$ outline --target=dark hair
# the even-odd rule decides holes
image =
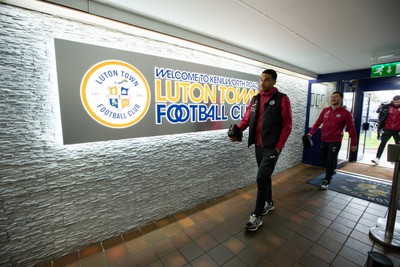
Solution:
[[[400,100],[400,95],[397,95],[393,97],[394,102],[395,101]]]
[[[332,93],[332,95],[334,94],[338,94],[342,97],[340,98],[343,98],[343,93],[338,91],[336,91]]]
[[[271,69],[267,69],[263,71],[262,74],[267,74],[271,75],[272,79],[276,81],[277,78],[277,74],[275,70]]]

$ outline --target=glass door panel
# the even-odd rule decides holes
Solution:
[[[341,148],[338,157],[338,162],[347,161],[348,161],[349,157],[349,152],[350,144],[349,135],[345,128]],[[354,108],[354,103],[355,93],[353,92],[344,92],[343,95],[343,99],[342,103],[343,107],[344,107],[352,113],[353,113]]]
[[[328,82],[324,83],[315,83],[311,85],[311,96],[310,105],[309,122],[308,127],[311,128],[314,124],[318,118],[323,108],[330,106],[330,98],[332,93],[336,91],[336,82]]]
[[[315,123],[319,116],[323,108],[330,106],[330,98],[332,93],[336,91],[336,82],[324,82],[322,83],[315,83],[311,84],[310,89],[309,103],[308,118],[306,118],[307,123],[305,131],[307,134],[312,127]],[[313,135],[312,139],[314,144],[311,148],[303,150],[303,163],[310,164],[316,166],[324,166],[320,147],[321,141],[321,132],[319,128]]]

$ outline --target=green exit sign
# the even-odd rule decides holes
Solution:
[[[372,65],[371,70],[371,77],[382,77],[391,76],[400,75],[400,62],[394,62],[390,63],[376,65]]]

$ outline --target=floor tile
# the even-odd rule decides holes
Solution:
[[[338,223],[336,220],[328,227],[331,229],[335,230],[335,231],[343,234],[347,236],[348,235],[351,233],[352,229],[352,228],[346,226],[341,224],[342,223]]]
[[[282,267],[289,267],[294,265],[296,261],[293,258],[289,257],[285,254],[280,251],[278,251],[269,257],[267,257],[267,259],[277,266]]]
[[[311,253],[311,250],[309,254],[309,252],[305,253],[301,259],[300,258],[300,263],[308,267],[327,267],[331,266],[322,259]]]
[[[102,253],[93,254],[84,258],[80,260],[81,267],[85,267],[102,266],[106,266],[106,259],[104,253],[100,252]]]
[[[314,229],[310,228],[305,226],[299,230],[298,234],[314,242],[317,241],[322,233],[320,232],[314,231]]]
[[[349,219],[342,216],[342,212],[341,215],[335,219],[334,223],[337,223],[352,229],[355,227],[356,223],[355,221],[351,220],[349,220]]]
[[[134,262],[133,266],[144,266],[146,267],[151,264],[158,264],[158,259],[159,259],[152,247],[147,247],[135,253],[131,254],[133,258],[133,262]]]
[[[364,265],[367,259],[367,255],[361,253],[349,247],[345,246],[344,246],[339,253],[340,256],[344,257],[352,262],[361,266]]]
[[[333,267],[360,267],[365,265],[359,265],[349,260],[344,257],[339,255],[340,256],[337,256],[332,264]]]
[[[229,261],[222,265],[222,267],[247,267],[250,265],[248,265],[239,259],[240,258],[235,257],[229,260]],[[266,266],[271,266],[269,265],[263,265]]]
[[[216,267],[220,266],[207,254],[203,254],[203,255],[196,259],[192,262],[189,264],[194,267],[205,267],[203,266],[212,267]]]
[[[162,257],[176,250],[176,248],[171,240],[167,239],[162,239],[164,240],[160,240],[157,244],[153,244],[152,248],[158,257]]]
[[[150,244],[146,239],[145,237],[141,236],[134,239],[130,240],[124,243],[129,253],[133,254],[138,252],[145,248],[150,246]]]
[[[336,254],[339,252],[343,245],[343,243],[337,241],[332,239],[327,236],[321,236],[317,243],[318,244],[328,249],[334,253]]]
[[[211,249],[217,245],[220,244],[209,234],[207,234],[203,236],[196,240],[196,243],[205,251],[207,251]]]
[[[235,255],[224,246],[221,244],[215,247],[207,252],[207,253],[218,265],[222,265],[229,261],[229,260],[235,256]]]
[[[179,249],[185,246],[191,242],[192,240],[186,233],[182,231],[174,235],[169,238],[172,243],[175,247],[175,248]]]
[[[315,244],[309,249],[308,253],[312,254],[315,257],[323,261],[328,264],[329,264],[333,261],[336,256],[336,253],[320,245],[316,244]],[[302,261],[300,261],[304,263],[306,262]],[[306,265],[308,266],[307,263]]]
[[[117,237],[113,237],[103,241],[102,244],[104,250],[106,250],[112,247],[123,243],[123,241],[122,236],[115,236]]]
[[[141,231],[138,229],[135,230],[127,233],[126,233],[122,235],[124,241],[128,241],[132,239],[134,239],[142,235]]]
[[[275,248],[278,248],[288,240],[284,238],[278,234],[271,231],[270,231],[262,237],[263,242],[269,244]],[[290,238],[292,235],[288,237]]]
[[[240,260],[244,262],[250,266],[257,266],[263,261],[263,257],[259,256],[255,251],[248,247],[247,247],[241,251],[237,256]]]
[[[344,234],[338,232],[332,229],[327,229],[327,230],[323,235],[336,241],[342,244],[344,244],[347,239],[348,236]]]
[[[344,245],[353,249],[357,251],[363,253],[361,254],[367,255],[369,251],[371,251],[372,248],[373,247],[360,241],[350,237],[350,239],[349,237]]]
[[[237,254],[241,251],[247,246],[237,238],[235,237],[231,237],[223,243],[225,247],[229,250],[234,254],[236,255]]]
[[[103,253],[103,249],[101,244],[100,243],[92,246],[90,246],[79,251],[79,255],[81,259],[83,259],[92,255],[100,253]]]
[[[179,250],[180,252],[188,262],[192,261],[200,256],[206,252],[195,242],[193,241],[183,247]]]
[[[223,228],[218,228],[210,233],[210,235],[214,238],[219,242],[221,243],[227,240],[231,235],[232,234]]]
[[[161,262],[162,262],[164,267],[174,267],[185,266],[188,262],[182,254],[178,251],[174,251],[169,254],[161,258]]]
[[[357,223],[359,220],[361,216],[362,215],[356,215],[358,214],[351,213],[345,210],[343,211],[339,214],[339,218],[344,218],[350,221],[355,222]]]
[[[125,244],[121,244],[112,247],[104,251],[108,262],[112,262],[117,261],[117,260],[127,256],[128,254],[128,252],[125,246]]]

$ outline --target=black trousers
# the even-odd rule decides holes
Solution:
[[[383,132],[381,136],[381,142],[379,146],[377,151],[376,158],[380,159],[380,158],[382,155],[386,145],[390,138],[393,137],[395,141],[396,145],[400,143],[400,138],[399,133],[400,131],[389,130],[387,129],[383,129]]]
[[[260,147],[256,147],[255,150],[256,158],[258,166],[257,179],[257,198],[255,208],[253,212],[256,216],[260,216],[265,206],[265,202],[272,202],[272,184],[271,177],[274,171],[279,155],[275,148],[267,149]]]
[[[341,142],[322,142],[321,145],[321,149],[324,163],[325,163],[326,170],[325,179],[329,182],[331,181],[332,177],[337,166],[337,162],[338,156],[341,146]]]

